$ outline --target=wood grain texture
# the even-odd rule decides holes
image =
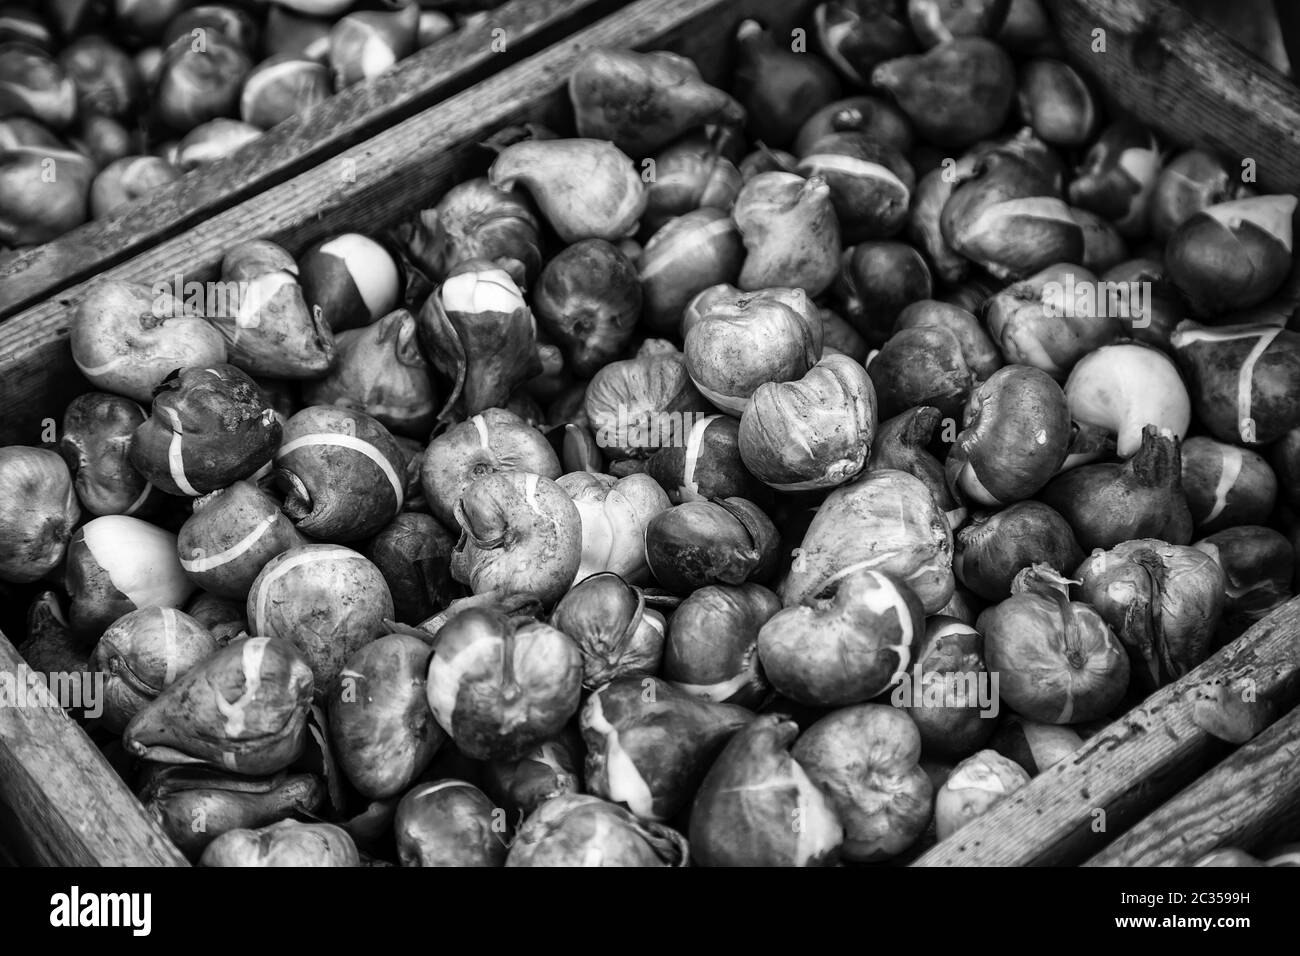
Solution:
[[[21,822],[24,845],[15,854],[44,865],[115,866],[188,866],[186,860],[151,818],[80,727],[57,706],[30,705],[26,706],[0,706],[0,798]],[[26,681],[30,670],[4,635],[0,633],[0,673],[8,680]]]
[[[59,417],[68,399],[89,388],[74,367],[67,344],[69,325],[77,303],[94,280],[111,278],[150,283],[183,274],[185,281],[203,281],[216,275],[223,254],[235,244],[254,238],[269,238],[298,253],[313,241],[341,231],[378,231],[434,203],[453,184],[486,170],[488,155],[479,144],[501,127],[526,121],[541,122],[560,130],[572,128],[572,113],[565,88],[568,75],[584,49],[605,46],[667,49],[698,57],[702,72],[711,82],[724,83],[730,79],[734,28],[744,17],[757,16],[786,28],[800,19],[811,3],[785,0],[641,0],[516,65],[281,184],[262,193],[110,269],[0,323],[0,433],[0,444],[36,442],[45,416]]]
[[[1294,709],[1252,741],[1247,743],[1085,863],[1089,866],[1188,866],[1215,848],[1231,847],[1252,849],[1267,833],[1300,824],[1300,709]]]
[[[1194,721],[1195,703],[1225,679],[1254,681],[1249,686],[1258,706],[1289,710],[1297,700],[1296,674],[1300,671],[1300,600],[1297,596],[1183,678],[1163,688],[1100,733],[1088,739],[1073,755],[1052,767],[919,858],[913,866],[1007,866],[1075,864],[1089,858],[1228,752],[1229,748]]]
[[[1210,26],[1167,0],[1045,0],[1058,27],[1069,58],[1104,90],[1110,99],[1159,132],[1167,141],[1182,146],[1197,145],[1224,155],[1238,170],[1243,159],[1255,159],[1259,187],[1266,191],[1300,193],[1300,166],[1294,158],[1300,153],[1300,91],[1292,81]],[[1105,52],[1093,52],[1094,30],[1105,31]]]
[[[499,8],[474,18],[463,28],[398,63],[393,69],[370,81],[349,87],[330,99],[283,122],[231,156],[139,199],[108,219],[92,221],[48,243],[0,258],[0,318],[142,251],[255,194],[287,179],[540,49],[564,35],[626,4],[630,0],[511,0]],[[494,30],[503,30],[504,49],[493,48]]]

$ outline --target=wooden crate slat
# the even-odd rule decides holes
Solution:
[[[1189,866],[1210,851],[1225,847],[1253,848],[1264,836],[1300,824],[1300,708],[1296,708],[1156,810],[1087,862],[1085,866]]]
[[[479,144],[500,127],[525,120],[542,120],[557,126],[572,122],[565,84],[583,49],[597,46],[657,47],[698,56],[704,76],[719,83],[729,76],[730,37],[739,21],[750,15],[786,25],[798,22],[809,4],[766,0],[642,0],[420,114],[225,212],[19,314],[0,324],[0,407],[7,411],[0,423],[0,444],[36,442],[45,416],[56,415],[72,396],[88,388],[75,369],[66,342],[74,306],[98,277],[153,283],[183,272],[187,281],[214,278],[224,253],[242,240],[267,237],[296,251],[335,232],[378,230],[430,204],[459,180],[466,161],[483,153]]]
[[[1230,39],[1167,0],[1045,0],[1070,59],[1099,83],[1113,100],[1175,144],[1203,146],[1230,159],[1239,175],[1243,159],[1255,160],[1259,188],[1269,191],[1300,193],[1300,91],[1293,82]],[[1104,31],[1105,52],[1093,52],[1095,29]]]
[[[122,781],[82,729],[57,706],[0,706],[0,798],[22,822],[25,840],[24,854],[45,865],[188,866],[187,862]],[[26,682],[27,665],[4,635],[0,633],[0,675]]]
[[[1165,686],[1070,755],[920,857],[913,866],[982,866],[1066,865],[1082,862],[1134,824],[1137,819],[1175,793],[1226,752],[1228,745],[1208,733],[1193,716],[1198,702],[1223,679],[1249,680],[1259,706],[1289,709],[1297,700],[1296,674],[1300,671],[1300,598],[1296,596],[1176,683]]]
[[[104,220],[93,220],[48,243],[0,256],[0,319],[162,241],[259,192],[284,181],[348,147],[531,54],[563,35],[626,4],[629,0],[512,0],[466,23],[464,28],[413,54],[376,79],[353,86],[276,126],[231,156],[153,192]],[[495,30],[503,30],[504,49],[493,45]]]

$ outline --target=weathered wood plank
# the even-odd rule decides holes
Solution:
[[[1225,847],[1251,848],[1268,833],[1288,830],[1300,822],[1300,708],[1296,709],[1239,749],[1086,862],[1086,866],[1188,866],[1212,850]]]
[[[23,855],[45,865],[114,866],[187,866],[184,858],[117,775],[81,728],[46,696],[43,704],[28,697],[26,706],[0,706],[0,797],[22,824]],[[0,677],[7,682],[20,681],[26,686],[31,671],[12,645],[0,633]]]
[[[1087,742],[1069,758],[1057,764],[919,858],[914,866],[967,865],[994,866],[1061,865],[1077,863],[1089,858],[1224,755],[1228,748],[1195,720],[1196,707],[1225,679],[1249,683],[1256,706],[1289,710],[1297,701],[1296,673],[1300,671],[1300,600],[1297,596],[1183,678],[1161,690]]]
[[[345,89],[334,97],[283,122],[230,157],[145,196],[106,220],[92,221],[48,243],[0,257],[0,318],[99,272],[311,167],[323,160],[477,82],[505,66],[529,56],[564,35],[626,4],[629,0],[514,0],[472,19],[465,27],[403,60],[381,77]]]
[[[697,57],[704,76],[719,84],[729,79],[735,26],[746,16],[759,16],[784,28],[798,21],[810,3],[784,0],[641,0],[516,65],[281,184],[110,269],[102,277],[151,283],[183,272],[186,281],[213,278],[226,249],[254,237],[270,238],[295,251],[338,230],[377,231],[432,203],[456,182],[486,167],[486,152],[478,145],[500,127],[530,120],[570,129],[573,121],[564,85],[581,52],[595,45],[669,49]],[[73,309],[90,284],[84,281],[0,324],[0,407],[7,411],[0,423],[0,443],[35,442],[46,416],[58,416],[67,400],[87,387],[74,368],[66,342]]]
[[[1199,145],[1227,157],[1236,167],[1246,159],[1254,160],[1259,186],[1268,191],[1300,192],[1300,166],[1294,159],[1300,152],[1300,89],[1285,76],[1206,23],[1167,0],[1046,0],[1070,59],[1097,82],[1114,101],[1176,145]],[[1093,49],[1104,39],[1104,51]]]

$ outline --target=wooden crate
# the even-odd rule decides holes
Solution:
[[[149,194],[104,220],[92,221],[50,242],[0,256],[0,314],[2,318],[185,231],[233,205],[289,178],[545,47],[549,43],[625,5],[629,0],[513,0],[466,23],[465,27],[406,58],[380,77],[351,87],[272,128],[233,155]]]
[[[640,0],[317,166],[103,271],[105,277],[151,282],[180,271],[193,280],[214,277],[225,249],[250,238],[267,237],[296,250],[339,230],[377,230],[435,202],[479,155],[479,143],[499,128],[520,121],[540,121],[561,129],[573,126],[564,84],[583,50],[600,45],[669,50],[697,57],[707,78],[722,83],[730,76],[729,39],[740,20],[754,15],[783,28],[799,23],[811,4],[786,0]],[[45,863],[184,864],[78,726],[55,708],[21,712],[0,708],[0,802],[8,805],[29,837],[15,855]],[[74,368],[67,343],[68,319],[89,284],[82,282],[0,324],[0,444],[36,443],[46,418],[57,421],[67,400],[90,387]],[[0,671],[12,671],[22,663],[12,645],[0,633]]]
[[[1184,856],[1256,837],[1266,817],[1292,812],[1296,776],[1283,759],[1295,748],[1296,718],[1292,712],[1300,692],[1300,603],[1297,597],[1183,679],[1163,689],[981,818],[920,856],[914,865],[1022,865],[1144,860],[1152,828],[1169,816],[1235,788],[1261,762],[1260,778],[1279,787],[1284,795],[1228,817],[1211,811],[1210,834],[1187,842]],[[696,57],[709,80],[725,84],[731,72],[729,37],[741,18],[757,15],[783,30],[802,21],[812,3],[783,0],[640,0],[530,57],[273,187],[110,267],[104,276],[148,283],[181,271],[194,280],[214,277],[225,249],[250,238],[268,237],[295,250],[337,231],[381,229],[436,201],[449,187],[484,164],[477,144],[504,125],[537,120],[563,130],[572,122],[563,85],[583,49],[607,45],[670,49]],[[55,712],[17,717],[0,713],[0,800],[11,805],[42,862],[178,862],[75,724]],[[67,399],[88,387],[76,372],[67,347],[68,320],[88,284],[82,282],[21,312],[0,327],[0,443],[36,442],[47,418],[57,420]],[[1071,51],[1094,23],[1067,19],[1082,0],[1049,0],[1065,23]],[[1261,162],[1261,182],[1272,188],[1300,188],[1271,167]],[[1136,6],[1121,0],[1090,1],[1095,16]],[[18,665],[12,647],[0,635],[0,669]],[[1300,129],[1273,130],[1266,116],[1259,144]],[[87,833],[80,820],[113,820]],[[1278,87],[1269,95],[1289,96],[1294,107],[1294,89]],[[1246,705],[1240,691],[1250,686],[1255,698]],[[1181,140],[1201,137],[1189,124]]]

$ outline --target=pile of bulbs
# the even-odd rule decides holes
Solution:
[[[93,389],[66,408],[57,448],[0,448],[0,578],[34,587],[24,654],[33,668],[106,680],[109,693],[92,729],[180,849],[205,865],[815,865],[905,860],[960,829],[1158,688],[1180,678],[1292,594],[1300,487],[1300,287],[1292,270],[1292,196],[1255,194],[1213,155],[1168,151],[1134,121],[1104,117],[1095,92],[1064,60],[1035,0],[831,0],[816,7],[808,53],[750,20],[739,25],[731,93],[706,83],[693,61],[669,53],[587,50],[569,80],[576,136],[531,126],[502,132],[490,167],[385,236],[335,235],[296,256],[266,240],[228,250],[220,276],[243,296],[227,309],[124,282],[101,282],[76,308],[71,353]],[[1145,291],[1139,309],[1113,309],[1099,282]]]
[[[381,74],[403,58],[455,30],[461,13],[498,5],[503,0],[362,0],[228,0],[214,3],[174,0],[50,0],[6,5],[0,15],[0,249],[44,243],[91,219],[101,219],[158,187],[228,155],[283,120],[347,87]]]

